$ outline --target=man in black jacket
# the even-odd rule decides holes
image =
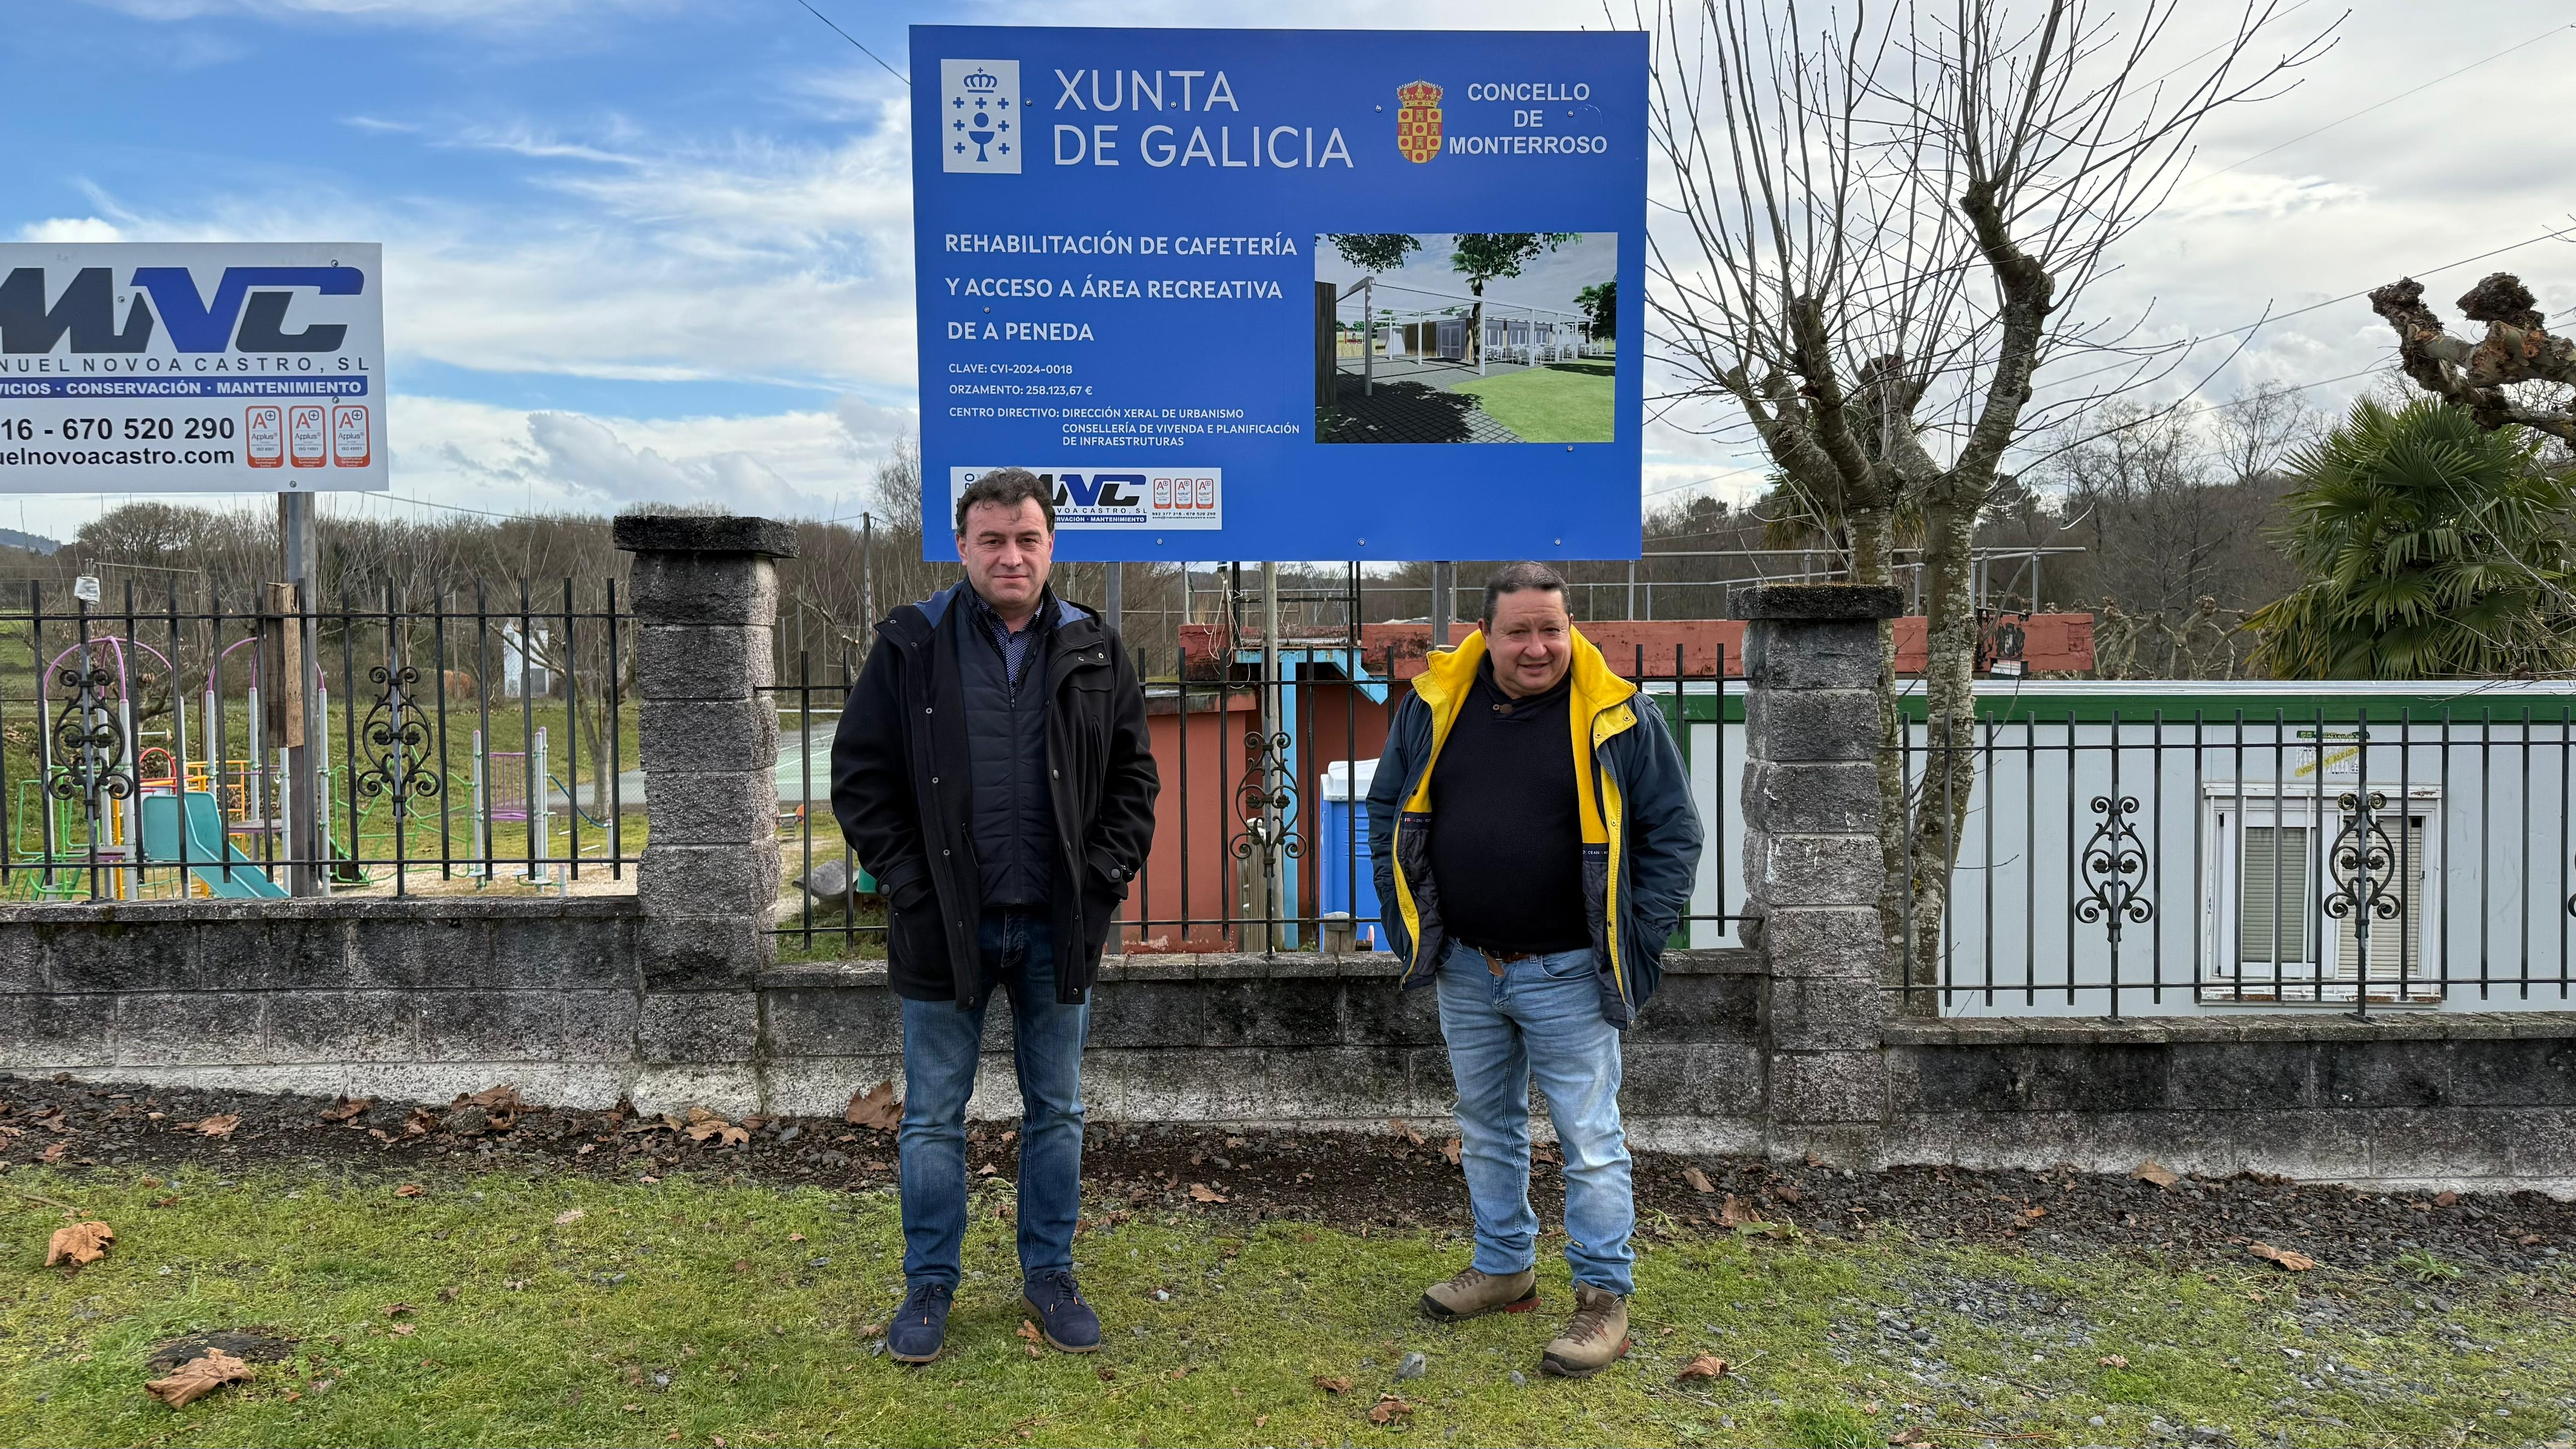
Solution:
[[[892,1357],[923,1364],[938,1356],[958,1278],[967,1199],[964,1120],[977,1069],[986,1005],[997,986],[1011,998],[1018,1083],[1023,1100],[1017,1221],[1025,1307],[1057,1349],[1086,1353],[1099,1345],[1100,1324],[1075,1287],[1072,1260],[1084,1118],[1078,1069],[1087,1027],[1087,995],[1113,916],[1149,850],[1158,787],[1141,686],[1120,641],[1093,613],[1057,599],[1047,587],[1054,534],[1052,489],[1026,469],[997,469],[972,482],[957,503],[957,545],[967,580],[885,619],[834,739],[832,799],[846,836],[888,903],[888,979],[902,1007],[906,1087],[900,1146],[907,1298],[886,1331]]]

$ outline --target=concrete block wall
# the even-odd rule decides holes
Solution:
[[[441,1102],[506,1080],[534,1100],[598,1107],[625,1098],[650,1111],[697,1104],[728,1112],[839,1113],[854,1090],[901,1076],[900,1009],[877,962],[781,966],[726,985],[666,990],[648,977],[650,917],[635,897],[440,898],[0,906],[0,1070],[122,1081]],[[1430,992],[1400,992],[1391,957],[1183,955],[1110,959],[1097,987],[1085,1091],[1102,1120],[1175,1120],[1370,1128],[1394,1116],[1439,1123],[1454,1097]],[[1748,1151],[1760,1135],[1755,983],[1743,952],[1700,952],[1674,959],[1663,992],[1629,1037],[1630,1128],[1642,1145],[1704,1151]],[[992,1013],[974,1115],[997,1119],[1018,1115],[1007,1011]]]
[[[2222,1175],[2247,1170],[2412,1189],[2529,1188],[2576,1197],[2576,1015],[2393,1013],[2365,1020],[2339,1015],[2140,1019],[2107,1021],[1961,1019],[1899,1022],[1889,1028],[1890,1160],[1983,1167],[2046,1167],[2065,1160],[2089,1170],[2127,1172],[2150,1157],[2173,1169]]]
[[[632,898],[491,899],[204,901],[0,907],[0,1068],[18,1072],[69,1071],[84,1078],[281,1091],[384,1093],[434,1102],[510,1079],[533,1099],[611,1103],[630,1085],[637,1041],[636,912]]]
[[[1454,1086],[1431,992],[1399,990],[1397,965],[1386,955],[1323,956],[1301,953],[1278,956],[1197,954],[1108,959],[1096,986],[1084,1069],[1086,1101],[1100,1119],[1374,1127],[1391,1117],[1443,1123],[1453,1114]],[[1756,1150],[1761,1130],[1760,1064],[1754,1041],[1757,989],[1747,952],[1682,952],[1669,959],[1663,989],[1625,1041],[1627,1123],[1632,1140],[1655,1149],[1730,1153]],[[782,966],[762,978],[767,1100],[774,1111],[838,1111],[855,1085],[901,1076],[899,1009],[875,963]],[[973,1113],[1016,1116],[1008,1011],[997,1005],[991,1013]]]

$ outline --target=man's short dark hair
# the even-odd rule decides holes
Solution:
[[[1562,596],[1567,586],[1563,576],[1547,565],[1532,561],[1518,561],[1500,565],[1489,576],[1485,585],[1483,609],[1480,622],[1489,627],[1494,619],[1498,599],[1503,595],[1534,589],[1554,592]]]
[[[961,494],[956,504],[955,526],[957,537],[966,535],[968,512],[977,505],[996,504],[1015,512],[1024,501],[1036,501],[1051,535],[1056,530],[1052,486],[1028,469],[1014,467],[991,470],[976,478]]]

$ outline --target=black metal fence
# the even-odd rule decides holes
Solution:
[[[128,583],[114,600],[62,596],[30,583],[18,608],[0,603],[0,896],[16,900],[102,900],[417,891],[464,883],[568,887],[578,879],[621,879],[643,844],[642,817],[628,818],[634,738],[631,619],[614,583],[568,580],[541,589],[523,580],[507,588],[306,603],[282,587],[256,599],[183,599],[175,582],[158,595]]]
[[[2297,709],[2122,709],[2115,698],[2061,719],[1987,720],[1954,749],[1915,728],[1903,757],[1917,799],[1961,821],[1947,897],[1907,913],[1904,994],[1913,1009],[1951,1014],[2108,1014],[2216,1007],[2338,1007],[2356,1012],[2451,1003],[2489,1008],[2566,1007],[2576,980],[2576,870],[2569,825],[2576,760],[2576,692],[2553,684],[2474,686],[2454,695],[2377,684]],[[1909,854],[1913,875],[1936,876],[1942,862]]]
[[[1220,657],[1169,652],[1139,659],[1162,790],[1151,857],[1131,886],[1110,949],[1129,952],[1387,949],[1383,917],[1396,907],[1376,899],[1365,825],[1365,799],[1390,721],[1411,683],[1386,677],[1387,660],[1350,643],[1282,643],[1276,679],[1264,682],[1257,644]],[[868,880],[840,834],[829,801],[829,745],[858,660],[801,653],[782,662],[776,693],[781,723],[780,792],[790,899],[776,928],[785,950],[819,956],[881,956],[885,922]],[[1675,940],[1716,944],[1740,917],[1740,832],[1732,803],[1738,751],[1722,716],[1741,707],[1741,688],[1710,677],[1686,678],[1678,649],[1668,672],[1654,670],[1641,650],[1620,663],[1677,730],[1694,776],[1704,787],[1708,849],[1692,911]]]

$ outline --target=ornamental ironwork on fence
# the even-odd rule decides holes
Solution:
[[[1949,859],[1925,845],[1938,831],[1908,832],[1900,991],[1912,1011],[1945,1014],[2167,1014],[2241,1008],[2566,1008],[2576,987],[2576,858],[2569,825],[2576,768],[2576,690],[2565,684],[2468,683],[2441,686],[2165,685],[2152,705],[2115,686],[2066,685],[2026,704],[1992,693],[1973,731],[1954,745],[1915,722],[1900,750],[1916,816],[1957,821]]]
[[[175,582],[157,592],[128,583],[113,601],[51,595],[38,583],[0,606],[0,894],[19,901],[279,897],[297,893],[390,893],[514,883],[564,889],[579,881],[624,880],[643,843],[633,756],[632,623],[613,580],[548,584],[310,602],[279,586],[258,600],[184,599]]]

